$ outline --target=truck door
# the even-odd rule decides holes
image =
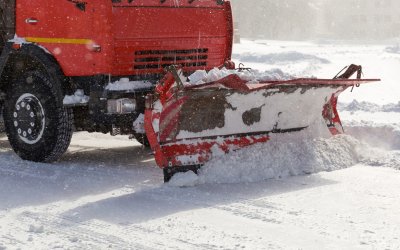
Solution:
[[[23,4],[17,4],[17,18],[18,22],[17,33],[19,36],[39,38],[47,38],[72,39],[90,38],[93,26],[92,17],[92,12],[88,1],[68,0],[35,0],[33,1],[23,1]]]
[[[95,73],[97,55],[93,53],[93,47],[96,43],[96,38],[101,34],[95,34],[93,18],[97,6],[101,5],[99,0],[37,0],[27,1],[17,0],[17,29],[16,34],[20,37],[25,38],[28,42],[32,42],[40,44],[53,54],[61,65],[66,75],[82,75]]]

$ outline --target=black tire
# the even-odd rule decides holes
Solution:
[[[3,105],[1,101],[0,102],[0,133],[1,133],[5,132],[5,128],[3,114]]]
[[[4,46],[5,42],[8,40],[13,38],[15,31],[15,0],[0,0],[0,47]]]
[[[150,148],[150,144],[146,135],[147,134],[142,134],[134,133],[134,136],[137,141],[145,147],[148,148]]]
[[[0,47],[4,47],[4,46],[6,39],[6,28],[4,27],[7,27],[5,21],[5,15],[4,6],[0,3],[0,36]],[[1,53],[1,48],[0,51]]]
[[[164,181],[166,183],[170,181],[175,174],[180,173],[184,173],[190,171],[194,172],[197,176],[199,170],[201,167],[201,165],[192,165],[190,166],[183,166],[171,167],[167,167],[163,169]]]
[[[67,150],[71,140],[73,119],[72,110],[63,107],[63,97],[61,89],[61,85],[58,79],[53,79],[40,71],[36,70],[26,72],[9,86],[5,103],[4,111],[4,116],[6,131],[10,143],[15,152],[24,160],[39,162],[52,162],[58,160],[61,155]]]

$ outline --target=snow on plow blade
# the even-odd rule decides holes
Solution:
[[[204,84],[191,86],[184,86],[175,82],[178,74],[168,73],[156,88],[156,93],[148,97],[145,118],[145,129],[151,146],[155,153],[155,158],[158,165],[171,173],[180,171],[193,170],[210,159],[214,153],[227,152],[258,143],[268,142],[270,133],[283,133],[299,131],[308,127],[313,123],[324,120],[332,134],[342,133],[343,131],[336,107],[338,94],[350,87],[377,80],[373,79],[346,79],[357,71],[353,68],[353,73],[347,71],[337,78],[329,80],[323,79],[297,79],[285,81],[276,81],[260,82],[256,84],[246,82],[237,75],[233,74],[216,81]]]

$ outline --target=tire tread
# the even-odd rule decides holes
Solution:
[[[25,79],[30,76],[34,78],[39,79],[44,86],[55,99],[55,111],[57,119],[55,133],[55,137],[49,139],[52,141],[49,145],[54,145],[53,148],[49,148],[48,149],[48,144],[45,144],[46,149],[46,153],[42,154],[35,154],[26,150],[26,148],[19,148],[24,146],[20,141],[19,143],[13,134],[11,121],[6,121],[6,129],[10,143],[13,148],[20,157],[26,160],[49,163],[56,161],[66,152],[70,144],[73,132],[73,113],[71,109],[63,107],[63,97],[60,82],[56,79],[50,80],[51,78],[46,74],[38,70],[28,71],[12,85],[11,84],[8,92],[13,91],[13,88],[19,88],[14,84],[21,84],[23,79]]]

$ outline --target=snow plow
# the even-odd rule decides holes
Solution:
[[[334,135],[343,133],[342,125],[336,107],[338,97],[344,90],[365,83],[380,80],[374,79],[361,80],[361,66],[352,65],[342,74],[337,76],[333,79],[295,79],[279,81],[248,81],[241,78],[232,70],[227,76],[215,81],[194,85],[185,83],[176,67],[172,66],[168,68],[166,76],[160,81],[156,88],[155,93],[148,96],[146,104],[145,119],[145,130],[159,167],[163,168],[166,182],[176,173],[190,170],[195,172],[215,154],[226,153],[255,144],[268,142],[270,134],[285,133],[300,131],[319,121],[323,120],[327,124],[327,128]],[[357,73],[356,79],[348,78]]]

